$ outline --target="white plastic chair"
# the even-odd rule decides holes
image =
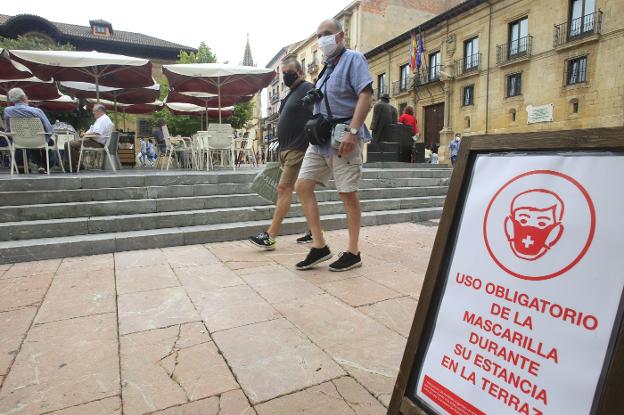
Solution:
[[[186,141],[181,137],[171,137],[168,130],[168,128],[166,125],[162,127],[163,136],[166,146],[166,158],[167,156],[166,170],[169,170],[174,153],[176,156],[176,161],[179,167],[183,167],[178,157],[181,155],[188,156],[192,157],[192,151],[191,147],[187,145]],[[164,164],[161,164],[161,170],[165,168]],[[178,146],[173,145],[178,143]]]
[[[105,137],[105,141],[102,147],[84,147],[84,140],[91,138],[98,138],[102,136],[95,134],[85,134],[81,139],[81,144],[78,164],[77,169],[77,174],[80,170],[80,166],[82,161],[82,157],[84,152],[90,152],[101,153],[105,154],[113,171],[116,172],[117,168],[116,163],[111,156],[111,150],[114,150],[116,153],[118,134],[114,134],[115,141],[112,141],[113,135]]]
[[[1,142],[6,143],[6,145],[4,145],[0,146],[0,154],[1,156],[3,152],[7,152],[9,155],[10,166],[12,166],[15,164],[12,162],[14,155],[13,148],[11,140],[7,135],[1,132],[0,133],[0,138],[2,138]],[[12,176],[14,169],[11,168],[10,173]],[[16,164],[15,167],[15,172],[18,173],[17,166]],[[4,159],[1,159],[0,157],[0,161]]]
[[[246,163],[250,158],[254,166],[258,165],[255,152],[253,147],[255,139],[255,130],[250,130],[248,133],[248,137],[244,138],[239,138],[235,139],[235,143],[236,161],[237,166],[243,163]]]
[[[50,175],[49,160],[49,151],[55,148],[47,144],[46,137],[46,133],[40,119],[33,117],[19,117],[15,118],[11,117],[9,120],[10,132],[4,133],[12,138],[12,149],[13,151],[11,159],[11,175],[14,168],[17,169],[15,162],[15,151],[21,149],[23,153],[24,166],[24,170],[27,175],[28,172],[28,162],[26,149],[41,149],[45,150],[47,174]]]
[[[225,161],[226,157],[228,158],[234,171],[236,169],[235,156],[233,129],[231,125],[227,124],[218,124],[214,123],[208,125],[207,144],[208,169],[214,168],[212,157],[213,153],[218,153],[220,156],[222,166],[226,166]]]
[[[59,163],[64,172],[65,171],[62,160],[60,154],[60,150],[64,150],[67,149],[68,155],[69,165],[70,171],[73,171],[71,153],[71,147],[70,143],[74,140],[75,136],[74,132],[66,131],[56,131],[54,135],[54,146],[58,156]]]

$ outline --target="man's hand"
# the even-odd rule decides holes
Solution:
[[[351,133],[347,131],[344,135],[337,153],[341,156],[347,156],[355,149],[357,144],[358,136]]]
[[[85,133],[86,132],[81,130],[79,135],[80,135],[81,138],[84,137]]]

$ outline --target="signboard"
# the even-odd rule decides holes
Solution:
[[[527,120],[528,124],[544,122],[552,122],[553,118],[554,104],[545,104],[547,105],[535,106],[529,105],[525,108],[528,114]]]
[[[613,190],[624,188],[624,130],[606,130],[593,131],[594,139],[587,139],[588,131],[581,131],[466,138],[462,143],[458,165],[453,177],[421,297],[390,407],[389,413],[471,415],[613,414],[624,413],[624,400],[621,389],[624,382],[624,359],[622,313],[624,306],[624,256],[621,252],[624,230],[622,215],[624,195]]]

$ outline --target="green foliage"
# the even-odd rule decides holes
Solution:
[[[232,116],[229,121],[235,129],[243,128],[247,122],[251,119],[253,114],[254,104],[253,100],[248,102],[237,104],[235,105],[234,112]]]
[[[186,64],[195,63],[217,63],[217,57],[207,45],[206,43],[202,41],[199,47],[197,52],[189,52],[181,51],[179,55],[178,63]]]
[[[173,114],[167,109],[165,109],[155,112],[150,116],[150,124],[154,127],[159,119],[163,119],[165,122],[171,135],[174,136],[179,135],[188,137],[194,134],[201,129],[202,120],[198,117],[192,116],[177,116]]]
[[[8,49],[29,50],[61,50],[70,51],[75,50],[75,47],[69,43],[61,44],[54,42],[47,38],[33,34],[27,35],[20,36],[16,39],[5,38],[0,36],[0,47]]]

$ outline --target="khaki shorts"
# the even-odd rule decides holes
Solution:
[[[296,181],[300,171],[304,157],[306,151],[296,150],[284,150],[279,153],[280,160],[280,164],[282,168],[282,173],[280,178],[279,185],[290,187],[294,187]]]
[[[352,153],[345,157],[338,157],[338,155],[334,155],[326,157],[320,154],[316,146],[309,146],[299,173],[299,179],[311,180],[321,185],[326,187],[333,175],[335,181],[336,189],[339,193],[346,193],[357,192],[359,189],[359,184],[362,174],[362,145],[361,140],[358,140],[358,144]]]

